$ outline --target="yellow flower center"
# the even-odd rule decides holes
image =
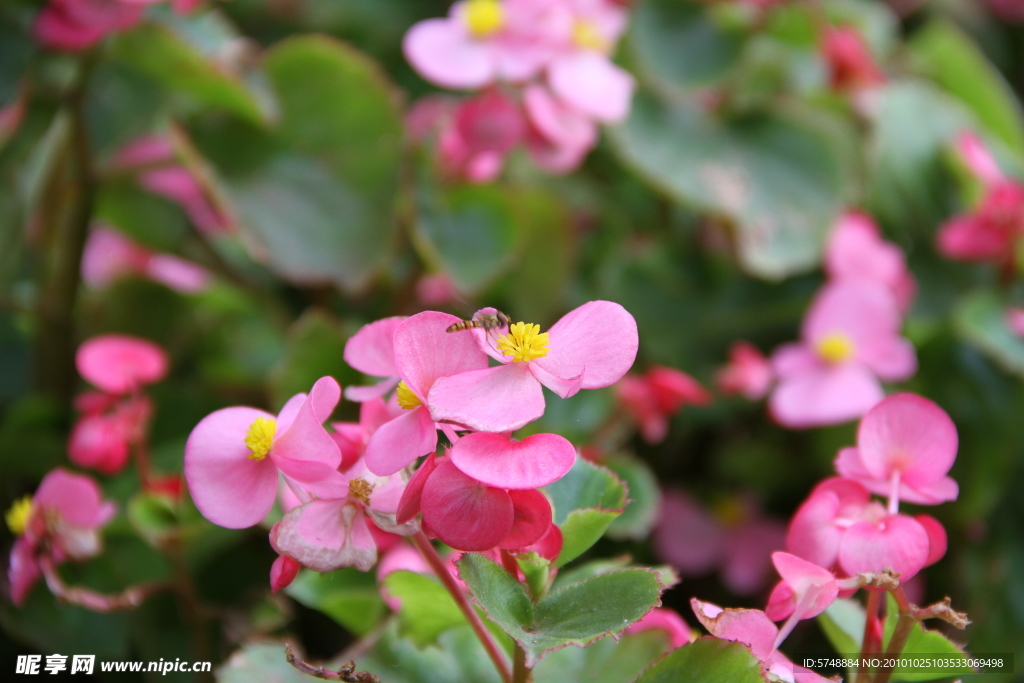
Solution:
[[[505,22],[505,12],[499,0],[468,0],[465,5],[464,18],[466,25],[471,35],[476,38],[485,38],[500,30]]]
[[[397,401],[400,407],[406,410],[410,410],[423,405],[421,400],[408,386],[404,381],[399,383],[396,391]]]
[[[837,364],[848,360],[853,356],[855,349],[854,343],[846,334],[839,332],[831,332],[819,339],[817,343],[817,351],[820,357],[825,361],[832,364]]]
[[[257,417],[250,426],[245,439],[245,444],[251,451],[249,458],[254,460],[261,461],[268,455],[272,447],[274,437],[276,433],[276,421],[269,418]]]
[[[584,49],[591,49],[603,51],[608,47],[607,41],[593,22],[582,20],[578,20],[573,27],[573,39],[577,46]]]
[[[358,499],[363,503],[368,505],[370,501],[370,496],[374,488],[374,486],[362,478],[356,478],[349,481],[349,491],[350,495]]]
[[[33,504],[31,496],[26,495],[22,498],[14,502],[10,509],[6,512],[5,519],[7,524],[12,533],[16,535],[20,535],[24,532],[33,511]]]
[[[540,325],[517,322],[509,327],[509,333],[497,339],[497,349],[505,355],[512,357],[513,362],[528,362],[535,359],[545,357],[548,353],[549,333],[540,333]]]

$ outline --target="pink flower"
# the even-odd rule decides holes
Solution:
[[[821,50],[830,72],[831,86],[834,90],[848,92],[876,86],[885,82],[886,78],[874,60],[861,34],[854,27],[827,27],[821,42]]]
[[[6,515],[6,520],[12,532],[18,536],[13,548],[8,576],[11,586],[13,602],[18,605],[24,602],[32,586],[41,574],[38,558],[45,553],[56,563],[72,560],[79,561],[98,555],[101,549],[101,541],[97,531],[115,515],[116,507],[112,502],[102,500],[102,491],[91,478],[58,468],[45,476],[33,497],[27,497],[16,503]]]
[[[364,326],[346,342],[343,357],[346,362],[355,369],[367,375],[384,378],[373,386],[348,386],[345,391],[345,399],[361,403],[371,398],[383,396],[392,390],[400,381],[398,368],[395,363],[393,338],[395,330],[406,319],[402,317],[391,317],[376,321]]]
[[[84,250],[82,264],[82,277],[87,284],[96,288],[106,288],[118,279],[131,275],[147,278],[182,293],[188,294],[203,291],[209,286],[210,273],[200,266],[172,255],[155,253],[133,242],[116,230],[100,225],[92,228]]]
[[[107,34],[126,30],[140,21],[143,8],[139,4],[113,0],[50,0],[49,5],[38,14],[33,30],[37,40],[45,47],[58,50],[77,51],[90,47],[104,38]]]
[[[768,359],[751,343],[744,341],[737,341],[730,347],[728,364],[716,373],[716,382],[720,390],[726,394],[740,394],[753,401],[759,400],[766,395],[775,379],[774,371]]]
[[[500,173],[506,156],[522,139],[525,133],[525,124],[523,114],[516,103],[497,89],[489,89],[480,94],[460,102],[455,109],[449,125],[442,129],[438,145],[441,157],[442,166],[451,174],[478,183],[493,181]]]
[[[71,462],[80,467],[97,470],[108,475],[118,473],[127,463],[129,452],[129,445],[122,419],[117,414],[105,415],[84,415],[75,425],[69,438],[68,451]]]
[[[76,366],[80,375],[96,387],[110,394],[128,394],[136,391],[144,385],[157,382],[164,378],[168,369],[168,360],[165,352],[158,345],[140,338],[124,335],[105,335],[89,339],[80,345],[76,354]]]
[[[668,489],[663,492],[659,520],[653,535],[654,546],[659,557],[677,568],[685,575],[701,576],[720,568],[723,582],[733,593],[744,595],[755,593],[764,585],[768,577],[771,553],[785,546],[785,525],[779,521],[762,516],[759,510],[748,501],[734,499],[721,506],[714,516],[686,494],[678,490]]]
[[[540,488],[557,481],[573,467],[576,457],[576,450],[569,441],[555,434],[534,434],[520,441],[512,440],[508,434],[478,432],[468,434],[457,440],[449,451],[451,462],[465,474],[480,482],[489,486],[507,489],[523,490]]]
[[[464,372],[478,372],[487,366],[487,356],[477,345],[473,336],[468,332],[447,333],[446,329],[460,319],[444,313],[428,311],[410,317],[396,327],[393,333],[394,364],[402,380],[397,391],[398,403],[404,410],[404,414],[380,426],[369,438],[366,448],[366,463],[370,470],[382,476],[397,472],[411,463],[418,457],[435,451],[437,442],[435,419],[426,407],[426,400],[433,387],[446,376]]]
[[[618,304],[606,301],[592,301],[567,314],[546,333],[541,333],[538,325],[519,322],[511,326],[508,333],[495,340],[488,340],[484,332],[478,330],[456,333],[464,335],[473,334],[490,355],[502,365],[465,371],[438,379],[430,390],[427,402],[432,420],[454,423],[479,431],[511,432],[540,417],[544,413],[545,401],[541,386],[547,387],[562,397],[572,396],[580,390],[607,387],[618,381],[629,369],[635,358],[638,346],[636,322],[630,314]]]
[[[395,517],[406,482],[405,476],[376,477],[360,461],[344,473],[343,486],[336,486],[333,492],[322,491],[299,506],[288,511],[272,530],[271,541],[277,553],[293,558],[301,565],[319,572],[327,572],[349,566],[368,572],[377,561],[377,545],[371,529],[372,525],[393,533],[409,535],[420,530],[415,521],[396,522]]]
[[[985,185],[989,187],[1002,183],[1007,180],[994,157],[977,134],[972,131],[962,131],[957,137],[954,144],[955,152],[966,169]]]
[[[500,80],[523,82],[541,70],[551,51],[544,34],[550,21],[550,10],[539,0],[464,0],[453,5],[448,17],[424,20],[413,26],[405,35],[403,49],[408,61],[426,79],[440,86],[455,89],[476,89]]]
[[[291,398],[276,417],[261,410],[247,407],[232,407],[219,410],[207,416],[192,430],[185,447],[185,476],[194,502],[202,514],[213,523],[229,528],[244,528],[260,522],[272,508],[277,492],[278,472],[301,489],[318,496],[332,497],[348,483],[337,470],[342,460],[338,446],[322,425],[337,405],[341,391],[336,381],[326,376],[315,383],[309,395],[299,394]]]
[[[661,607],[655,607],[639,621],[629,626],[623,631],[624,635],[639,633],[649,630],[661,630],[668,634],[671,649],[675,649],[692,641],[694,637],[689,627],[679,614],[672,609]]]
[[[959,485],[947,474],[956,457],[958,440],[956,428],[949,416],[934,402],[914,394],[903,393],[887,397],[868,412],[859,425],[857,447],[841,449],[835,463],[837,472],[842,476],[856,480],[873,493],[890,496],[890,511],[896,512],[900,499],[919,504],[936,504],[957,499]]]
[[[661,366],[654,366],[643,375],[626,375],[614,386],[617,398],[638,425],[641,434],[647,443],[660,443],[667,434],[670,418],[685,404],[704,405],[710,402],[710,395],[696,380],[681,371]]]
[[[775,679],[789,683],[832,683],[812,671],[794,664],[777,649],[788,633],[782,633],[762,611],[749,609],[724,609],[716,605],[693,598],[690,605],[698,619],[713,636],[726,640],[745,644]]]
[[[778,552],[772,554],[772,561],[783,580],[772,591],[765,613],[774,621],[780,621],[788,617],[797,620],[812,618],[823,612],[838,597],[840,586],[834,574],[826,569],[788,553]]]
[[[1015,334],[1019,337],[1024,337],[1024,308],[1020,307],[1012,307],[1007,310],[1004,317],[1007,327]]]
[[[915,280],[907,267],[905,255],[899,247],[882,239],[877,224],[867,215],[859,212],[849,211],[840,216],[829,239],[824,256],[824,267],[827,274],[833,281],[864,280],[878,283],[888,288],[894,295],[902,311],[906,311],[912,302],[916,288]]]
[[[549,173],[562,174],[574,170],[580,165],[587,154],[597,144],[598,132],[597,124],[589,117],[554,97],[548,88],[538,84],[531,84],[524,89],[523,102],[529,125],[526,140],[527,148],[533,161],[541,168]]]
[[[367,443],[372,435],[378,428],[403,414],[403,409],[398,405],[397,400],[393,399],[385,403],[380,397],[368,399],[360,404],[360,418],[358,423],[344,422],[334,422],[330,424],[333,430],[331,435],[340,448],[342,456],[342,464],[339,470],[344,471],[351,467],[364,456]]]
[[[916,371],[916,356],[913,346],[899,335],[901,317],[892,294],[883,286],[867,281],[839,281],[825,286],[814,299],[803,322],[801,343],[783,345],[772,355],[772,363],[779,380],[769,400],[770,413],[784,427],[801,428],[840,423],[859,417],[881,400],[884,394],[879,380],[898,381],[908,378]]]

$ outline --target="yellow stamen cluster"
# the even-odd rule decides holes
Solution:
[[[24,532],[33,511],[33,504],[31,496],[26,496],[14,502],[10,509],[6,512],[5,519],[9,528],[14,535],[20,535]]]
[[[368,505],[370,501],[370,496],[374,488],[374,486],[362,478],[356,478],[349,481],[349,491],[350,495],[358,499],[363,503]]]
[[[485,38],[501,30],[505,22],[505,13],[500,0],[468,0],[465,5],[463,17],[470,34],[476,38]]]
[[[276,431],[276,421],[269,418],[257,417],[249,427],[245,440],[245,444],[250,450],[249,458],[254,460],[261,461],[268,455],[271,449]]]
[[[854,355],[855,347],[854,343],[846,334],[839,332],[832,332],[819,339],[817,343],[817,351],[820,357],[825,361],[831,364],[837,364],[848,360]]]
[[[585,49],[591,49],[600,51],[604,51],[608,48],[608,43],[606,39],[600,32],[595,24],[591,22],[583,20],[578,20],[573,27],[573,40],[578,47]]]
[[[512,357],[513,362],[528,362],[535,359],[544,357],[548,354],[549,334],[540,332],[540,325],[517,322],[509,327],[509,333],[497,339],[497,348],[503,354]]]
[[[408,386],[403,380],[398,386],[396,392],[397,401],[400,407],[406,410],[410,410],[423,405],[421,400]]]

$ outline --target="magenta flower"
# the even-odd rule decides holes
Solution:
[[[297,561],[290,557],[285,555],[279,555],[272,565],[270,575],[271,592],[276,593],[291,584],[297,576],[301,566]]]
[[[70,461],[77,466],[96,470],[108,475],[117,473],[127,464],[129,453],[129,444],[125,426],[121,417],[116,414],[87,414],[77,421],[69,437],[68,450]]]
[[[496,341],[486,339],[483,332],[473,331],[491,356],[500,361],[501,365],[465,371],[438,379],[429,392],[427,404],[435,421],[452,423],[480,431],[495,432],[511,432],[540,417],[544,413],[545,401],[541,386],[546,386],[560,396],[569,398],[580,390],[607,387],[618,381],[632,365],[638,348],[636,321],[621,305],[606,301],[592,301],[568,313],[544,334],[536,324],[516,323]]]
[[[487,355],[478,347],[473,335],[467,332],[447,333],[446,329],[460,319],[445,313],[426,311],[410,317],[395,328],[393,335],[394,362],[401,380],[397,392],[398,403],[404,409],[404,414],[380,426],[369,438],[366,448],[366,466],[376,474],[383,476],[397,472],[411,463],[418,457],[435,451],[437,442],[435,419],[426,407],[427,398],[433,387],[445,377],[456,373],[477,372],[487,367]]]
[[[803,428],[844,422],[859,417],[881,400],[884,394],[879,380],[896,381],[907,379],[917,370],[916,355],[910,342],[899,336],[901,317],[892,294],[881,285],[865,281],[842,281],[825,286],[814,299],[803,322],[801,342],[782,346],[773,353],[772,362],[779,380],[769,400],[770,413],[779,423],[789,428]]]
[[[97,531],[115,515],[116,507],[112,502],[102,500],[102,490],[91,478],[56,468],[45,476],[34,496],[21,499],[7,512],[6,521],[11,531],[18,537],[13,546],[8,576],[11,587],[11,599],[17,606],[24,602],[32,586],[41,574],[38,557],[46,554],[55,564],[69,560],[80,561],[98,555],[101,549],[101,540]]]
[[[857,447],[842,448],[834,464],[839,475],[856,480],[873,493],[889,496],[891,512],[896,512],[900,499],[919,504],[935,504],[955,500],[958,494],[958,484],[947,474],[956,457],[958,442],[956,427],[945,411],[931,401],[915,394],[904,393],[887,397],[868,412],[859,425]]]
[[[382,319],[364,326],[346,342],[343,357],[346,362],[355,369],[367,375],[383,378],[377,384],[369,386],[350,386],[345,389],[345,398],[355,402],[362,402],[371,398],[383,396],[392,390],[400,382],[399,373],[395,363],[393,338],[395,330],[406,319],[400,316]]]
[[[157,382],[164,378],[168,369],[168,360],[165,352],[157,345],[147,340],[126,335],[105,335],[89,339],[80,345],[76,354],[76,366],[80,375],[99,389],[110,394],[126,394],[135,392],[144,385]]]
[[[526,130],[523,113],[516,103],[497,89],[488,89],[483,92],[459,103],[455,108],[449,125],[442,129],[438,145],[443,169],[451,175],[464,178],[471,182],[480,183],[492,181],[500,174],[507,154],[522,140]]]
[[[728,364],[719,370],[716,376],[716,384],[724,394],[741,394],[751,401],[759,400],[766,396],[775,379],[775,374],[770,362],[754,345],[745,341],[737,341],[730,347]]]
[[[824,268],[831,281],[865,280],[882,284],[892,292],[901,310],[906,311],[910,306],[916,292],[916,282],[907,267],[905,255],[899,247],[882,239],[878,226],[867,214],[851,211],[843,214],[835,224],[827,245],[824,257]]]
[[[668,489],[663,492],[659,520],[653,535],[654,546],[658,556],[688,576],[701,576],[719,568],[723,584],[733,592],[740,595],[754,594],[763,587],[769,576],[771,553],[785,546],[785,526],[782,522],[765,517],[751,502],[733,498],[717,508],[714,514],[706,510],[689,496],[678,490]]]
[[[129,29],[141,20],[143,8],[140,3],[131,3],[120,0],[50,0],[49,4],[38,15],[33,29],[36,38],[44,47],[57,50],[74,51],[83,50],[97,43],[109,34]]]
[[[614,385],[616,396],[623,407],[632,417],[645,441],[652,444],[663,441],[668,432],[669,420],[685,404],[704,405],[710,403],[710,395],[694,378],[680,371],[662,366],[653,366],[643,375],[628,374]]]
[[[850,92],[872,88],[885,83],[886,77],[876,63],[866,43],[858,30],[850,26],[826,28],[819,47],[829,69],[831,86],[835,91]]]
[[[200,421],[192,431],[185,445],[185,476],[195,505],[210,522],[228,528],[244,528],[260,522],[272,508],[277,492],[278,472],[302,489],[316,496],[332,497],[348,483],[337,470],[342,458],[338,446],[322,425],[337,405],[341,390],[334,378],[324,377],[315,383],[309,395],[298,394],[288,401],[276,417],[264,411],[248,407],[232,407],[215,411]]]
[[[500,80],[522,82],[538,73],[552,51],[545,34],[551,21],[549,3],[537,0],[464,0],[454,4],[447,18],[427,19],[416,24],[407,33],[403,42],[403,49],[408,61],[423,77],[439,86],[455,89],[475,89]]]

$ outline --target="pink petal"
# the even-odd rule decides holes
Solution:
[[[190,493],[197,508],[211,522],[227,528],[244,528],[258,523],[267,515],[274,503],[278,476],[273,460],[268,458],[258,461],[249,458],[250,451],[244,442],[249,428],[257,417],[273,419],[268,413],[248,407],[232,407],[216,411],[200,421],[192,431],[185,445],[184,470]]]
[[[11,599],[15,606],[21,606],[27,598],[31,589],[41,576],[41,572],[35,555],[39,550],[33,542],[26,536],[20,536],[15,541],[12,547],[8,571],[8,577]]]
[[[45,476],[33,497],[33,505],[56,511],[62,521],[69,525],[86,529],[93,529],[103,525],[116,513],[113,503],[102,500],[102,491],[96,482],[89,476],[69,472],[61,468],[56,468]]]
[[[369,571],[376,562],[376,546],[367,526],[365,516],[356,504],[333,500],[315,500],[289,512],[275,527],[274,545],[280,554],[288,554],[304,566],[319,572],[329,572],[344,567],[355,567],[361,571]]]
[[[583,375],[579,374],[568,378],[564,378],[554,374],[547,369],[541,363],[534,361],[529,364],[529,368],[536,379],[543,385],[562,398],[567,398],[573,396],[582,388],[583,380]]]
[[[807,619],[822,613],[838,597],[839,589],[835,575],[826,569],[788,553],[778,552],[772,554],[772,561],[783,580],[793,589],[795,601],[800,609],[797,619]]]
[[[858,212],[847,212],[840,217],[829,239],[825,255],[825,269],[829,276],[835,279],[862,279],[874,281],[892,288],[898,284],[906,273],[905,257],[898,247],[883,240],[875,223],[868,215]]]
[[[526,363],[516,363],[464,372],[439,379],[429,393],[428,402],[432,419],[439,422],[446,422],[465,426],[475,430],[491,432],[511,432],[540,417],[544,413],[545,402],[541,385],[531,372],[529,366],[537,361]]]
[[[722,561],[725,551],[723,530],[714,517],[691,498],[680,491],[670,489],[663,491],[658,523],[653,536],[654,546],[660,558],[676,567],[685,574],[702,575],[709,573]]]
[[[572,444],[562,437],[554,434],[536,434],[519,441],[511,440],[508,435],[483,432],[475,432],[462,437],[452,448],[450,452],[452,461],[462,472],[487,485],[507,489],[535,489],[557,481],[571,469],[575,461],[576,451]]]
[[[581,51],[574,54],[558,58],[548,67],[548,81],[553,92],[566,103],[583,113],[605,123],[620,123],[628,116],[635,83],[633,77],[627,72],[610,61],[608,57],[595,51]]]
[[[525,552],[533,551],[555,563],[560,554],[564,541],[560,528],[552,522],[543,536],[533,543],[523,548]]]
[[[619,304],[607,301],[591,301],[567,313],[549,330],[550,340],[548,356],[530,362],[554,375],[566,379],[574,377],[583,370],[582,389],[595,389],[610,386],[622,378],[631,367],[635,359],[639,342],[635,319]]]
[[[496,75],[492,47],[487,42],[475,40],[468,35],[456,18],[435,18],[418,22],[407,32],[403,40],[403,51],[410,64],[426,79],[439,86],[454,89],[476,89],[492,81]]]
[[[592,120],[570,107],[565,106],[552,96],[544,86],[534,84],[525,88],[523,95],[523,103],[530,121],[538,133],[547,141],[555,145],[577,149],[589,149],[596,143],[598,135],[597,127]]]
[[[933,517],[924,514],[915,516],[916,521],[925,529],[929,539],[929,548],[928,555],[925,561],[925,566],[929,566],[939,561],[946,553],[948,545],[948,538],[945,530],[941,523]]]
[[[712,635],[725,640],[744,643],[750,647],[753,654],[762,661],[768,658],[774,650],[774,643],[779,630],[762,611],[749,609],[723,609],[717,605],[691,598],[691,606],[698,619]]]
[[[105,335],[90,339],[80,345],[76,354],[76,366],[82,377],[103,391],[114,394],[129,393],[143,385],[161,381],[168,371],[168,356],[159,346],[150,341],[125,335]]]
[[[989,185],[993,185],[1004,181],[1005,177],[991,153],[977,134],[972,131],[963,131],[957,137],[955,144],[956,152],[966,167],[982,182]]]
[[[877,522],[858,522],[849,527],[843,537],[839,552],[839,564],[847,574],[854,575],[858,573],[878,572],[889,567],[900,575],[901,580],[907,580],[919,572],[928,559],[930,544],[928,533],[919,521],[904,515],[891,515]]]
[[[792,587],[784,580],[776,584],[769,597],[765,610],[764,610],[769,619],[775,622],[781,621],[787,619],[794,611],[797,604],[796,594]]]
[[[816,372],[781,379],[769,399],[769,410],[774,419],[785,427],[797,429],[847,422],[861,416],[882,399],[884,394],[878,381],[866,368],[852,363],[830,367],[825,367]]]
[[[484,551],[495,547],[508,535],[512,528],[514,519],[514,507],[510,495],[504,490],[489,487],[466,476],[449,460],[443,460],[437,467],[426,482],[422,491],[422,509],[424,521],[437,536],[448,545],[458,550],[469,551]]]
[[[693,638],[689,627],[679,614],[672,609],[660,607],[656,607],[639,621],[629,626],[623,631],[623,635],[639,633],[649,630],[661,630],[668,634],[671,648],[675,649],[691,641]]]
[[[400,380],[397,376],[386,378],[375,384],[365,386],[351,385],[345,388],[344,393],[344,397],[350,401],[362,403],[377,398],[382,397],[396,387]]]
[[[726,540],[724,560],[722,564],[722,582],[733,592],[739,595],[749,595],[760,591],[767,581],[770,571],[770,558],[772,552],[783,548],[785,544],[786,530],[784,525],[776,520],[766,519],[753,519],[743,523],[729,532]]]
[[[819,484],[793,516],[787,535],[786,548],[789,552],[822,567],[832,567],[836,563],[844,531],[836,525],[837,518],[849,509],[863,508],[870,499],[870,492],[857,482],[847,479],[833,478]]]
[[[396,377],[399,373],[395,363],[393,338],[396,329],[406,319],[403,317],[391,317],[376,321],[364,326],[346,342],[343,357],[346,363],[364,374],[377,377]]]
[[[163,284],[169,288],[184,294],[193,294],[203,291],[208,288],[211,278],[209,271],[202,267],[189,261],[168,254],[154,254],[148,261],[146,272],[153,281]]]
[[[936,240],[937,249],[945,256],[952,259],[972,261],[999,260],[1004,257],[1010,247],[1010,243],[1007,234],[981,219],[975,214],[962,214],[952,218],[940,227]]]
[[[371,435],[367,443],[365,454],[366,465],[372,473],[382,476],[394,474],[414,461],[419,457],[435,451],[437,443],[437,434],[435,425],[426,409],[419,406],[386,423]]]
[[[396,521],[403,524],[415,517],[421,510],[421,498],[424,485],[438,464],[436,457],[431,453],[424,461],[408,483],[399,502],[396,514]]]
[[[128,463],[129,447],[123,422],[115,416],[105,415],[90,415],[86,414],[76,423],[69,438],[68,455],[72,463],[80,467],[94,469],[108,475],[117,473]]]
[[[901,316],[893,293],[884,286],[873,282],[860,280],[846,280],[831,283],[822,288],[811,304],[802,327],[802,338],[813,347],[823,337],[830,334],[839,333],[846,335],[853,343],[855,357],[859,359],[861,350],[875,345],[897,336],[901,323]]]
[[[394,333],[395,357],[401,376],[409,387],[421,400],[426,399],[431,388],[439,379],[462,372],[487,368],[488,363],[487,356],[479,348],[473,336],[461,332],[447,333],[446,329],[461,319],[445,313],[427,311],[410,317],[399,326]]]
[[[949,471],[956,457],[958,442],[956,428],[946,412],[933,402],[916,394],[902,393],[886,398],[866,414],[858,429],[858,447],[864,467],[877,479],[887,480],[894,471],[901,472],[901,481],[911,487],[925,486],[942,478]]]
[[[777,348],[772,354],[770,359],[771,367],[780,380],[791,377],[805,375],[821,369],[822,363],[819,357],[806,345],[802,343],[787,343]]]
[[[513,504],[514,516],[511,531],[500,543],[498,547],[515,550],[526,547],[540,540],[548,531],[552,523],[552,511],[550,503],[543,493],[535,490],[515,490],[508,492]]]
[[[885,381],[903,381],[914,375],[917,370],[917,360],[915,348],[907,339],[895,337],[890,337],[861,348],[859,354],[860,361],[870,369],[881,379]]]
[[[301,566],[297,561],[290,557],[285,555],[280,555],[272,565],[270,575],[270,581],[272,593],[276,593],[289,585],[293,582],[297,575]]]
[[[901,481],[900,498],[907,502],[926,505],[933,505],[956,500],[959,493],[958,483],[947,475],[937,480],[921,485],[911,485]]]

